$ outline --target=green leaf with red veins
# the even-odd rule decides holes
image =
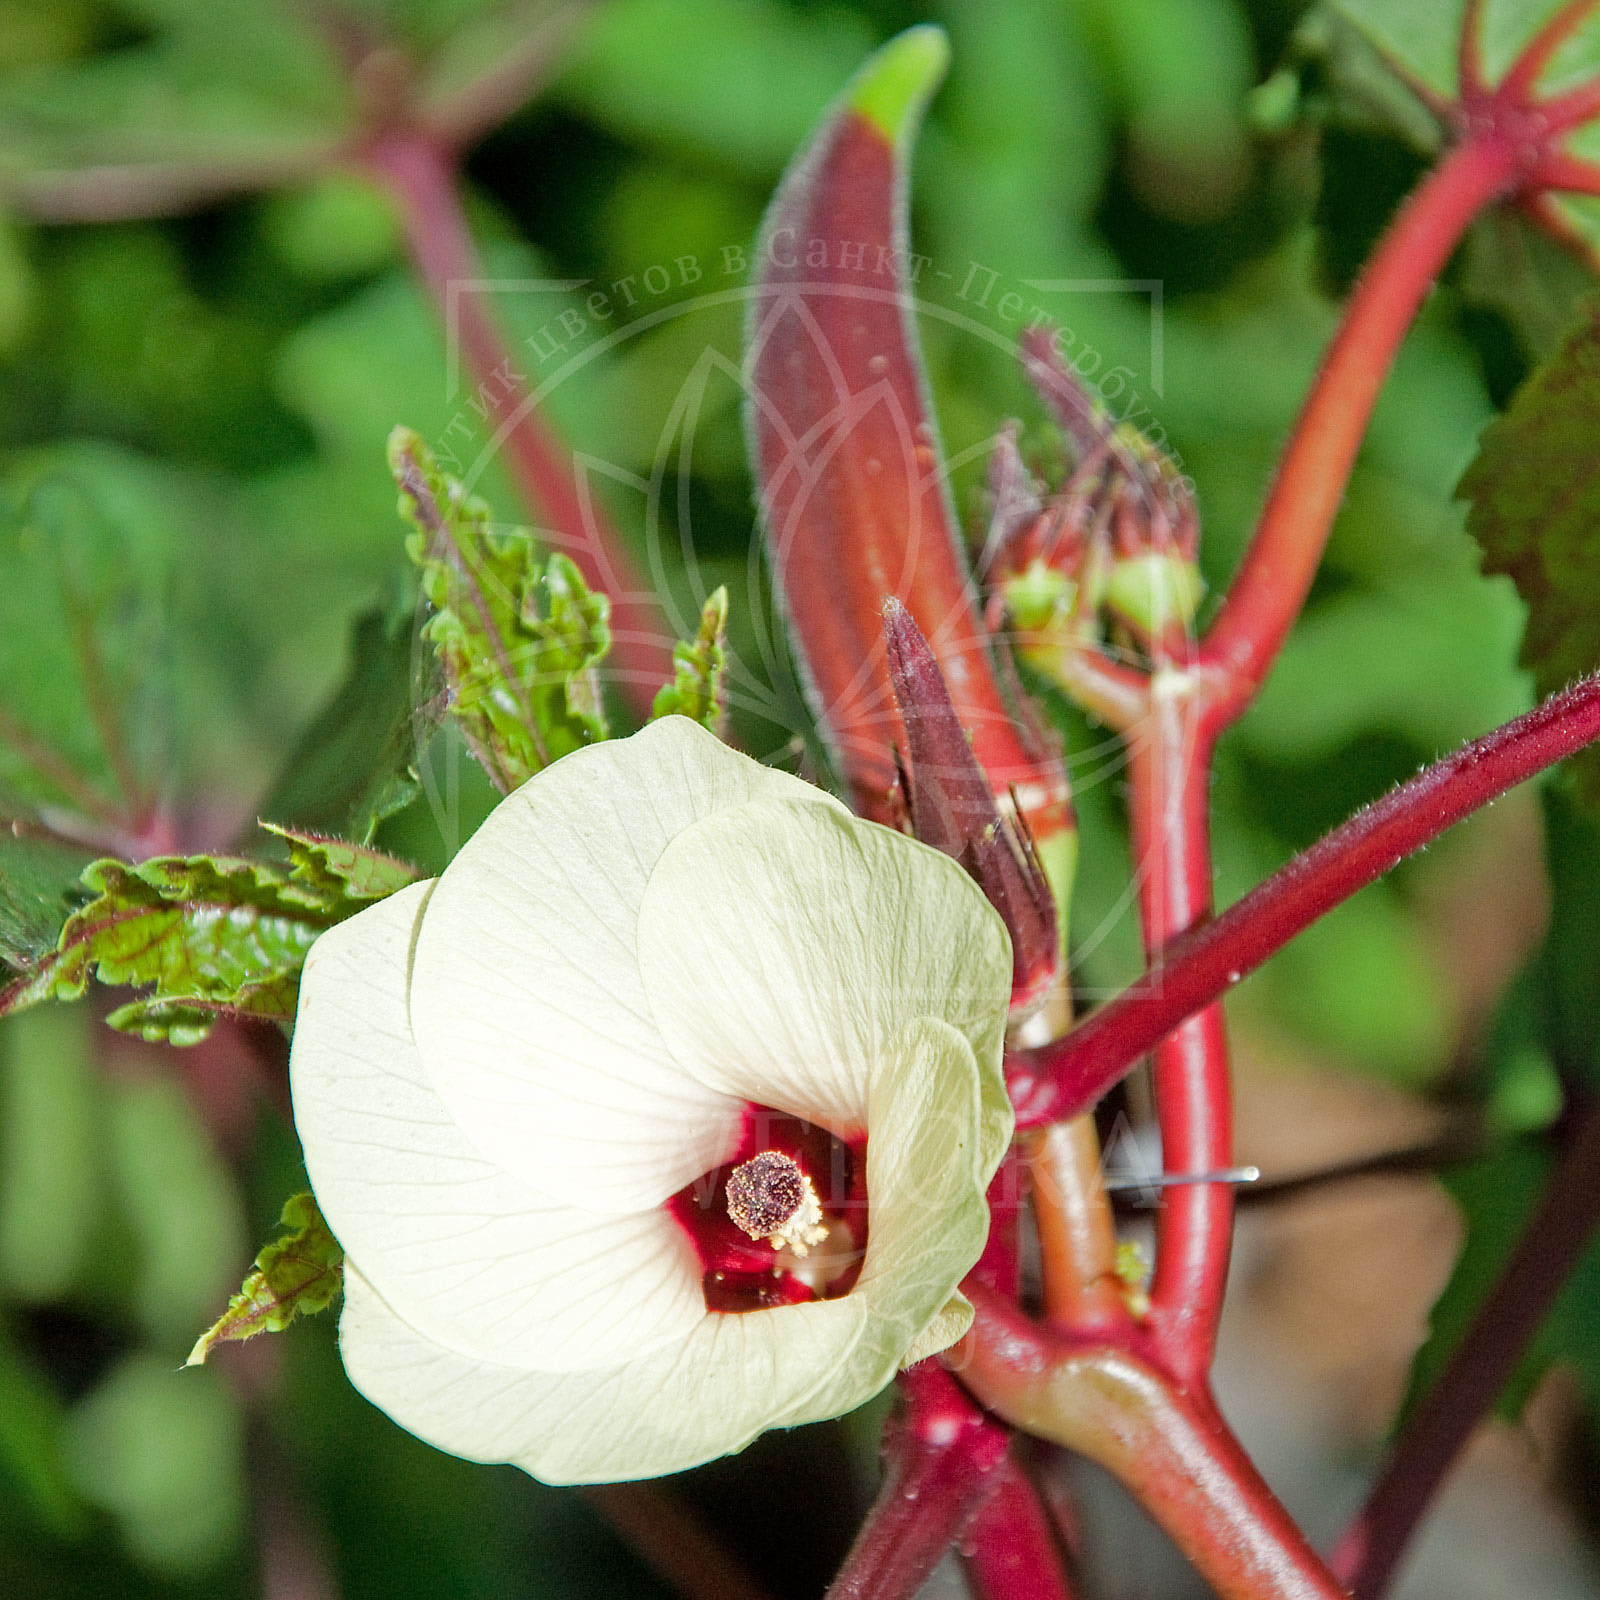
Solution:
[[[563,554],[541,552],[527,529],[495,525],[488,505],[439,468],[421,438],[408,428],[395,428],[389,439],[389,463],[400,493],[400,513],[413,527],[406,548],[420,571],[423,591],[434,610],[422,632],[436,651],[449,693],[449,710],[478,760],[502,792],[508,792],[561,756],[607,736],[594,669],[610,648],[609,601],[588,589],[576,565]]]
[[[333,901],[345,897],[357,900],[381,899],[416,881],[418,874],[409,864],[371,848],[339,839],[262,822],[263,829],[287,841],[291,864],[291,877]]]
[[[1484,550],[1484,571],[1510,575],[1529,610],[1521,657],[1543,695],[1600,666],[1600,476],[1593,444],[1600,429],[1600,308],[1592,308],[1548,362],[1523,383],[1505,413],[1484,429],[1478,454],[1461,481],[1457,494],[1471,503],[1466,525]],[[1592,749],[1573,758],[1571,767],[1587,800],[1600,800],[1600,760]]]
[[[748,428],[767,544],[821,724],[859,809],[879,820],[893,815],[894,747],[905,739],[891,690],[882,619],[884,599],[894,595],[906,605],[936,654],[962,723],[1003,807],[1013,786],[1062,902],[1071,864],[1073,828],[1064,772],[1003,690],[959,536],[929,401],[913,311],[906,189],[910,139],[949,57],[943,32],[923,25],[898,36],[867,62],[791,166],[768,212],[757,246],[756,289],[746,332],[751,383]]]
[[[1329,63],[1336,94],[1352,80],[1370,75],[1371,67],[1361,63],[1354,72],[1344,71],[1344,60],[1364,47],[1375,50],[1392,75],[1411,81],[1449,102],[1458,97],[1458,42],[1461,34],[1463,5],[1436,0],[1334,0],[1326,12],[1352,25],[1359,38],[1354,51],[1335,28],[1323,44],[1335,58]],[[1490,84],[1496,84],[1546,21],[1559,9],[1564,0],[1486,0],[1481,25],[1483,69]],[[1540,98],[1556,95],[1600,74],[1600,18],[1590,18],[1577,27],[1555,54],[1537,83]],[[1386,105],[1377,94],[1359,92],[1358,114],[1388,123],[1392,131],[1414,143],[1430,119],[1413,120],[1408,108]],[[1600,245],[1600,212],[1588,201],[1557,201],[1562,216],[1592,248]],[[1600,123],[1592,123],[1567,138],[1563,147],[1591,159],[1600,158]],[[1311,26],[1324,32],[1326,16]]]
[[[377,609],[359,616],[352,626],[346,674],[322,708],[303,729],[258,809],[262,816],[309,830],[338,830],[368,840],[381,822],[408,804],[419,791],[411,764],[433,730],[434,717],[412,703],[413,617],[409,606],[403,616]]]
[[[189,1045],[204,1037],[218,1017],[235,1016],[286,1023],[294,1017],[299,972],[309,948],[322,933],[414,876],[404,864],[340,841],[290,838],[291,869],[237,857],[157,857],[135,865],[108,859],[89,864],[81,880],[94,896],[69,917],[54,949],[21,969],[0,995],[0,1015],[51,999],[77,999],[91,981],[146,990],[110,1015],[111,1024],[148,1038]]]
[[[339,1292],[343,1279],[343,1253],[309,1192],[301,1192],[286,1202],[280,1218],[284,1231],[278,1239],[264,1247],[238,1293],[232,1297],[224,1314],[199,1337],[185,1364],[202,1365],[217,1343],[250,1339],[264,1333],[281,1331],[299,1316],[324,1310]]]

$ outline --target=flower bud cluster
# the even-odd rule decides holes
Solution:
[[[1001,434],[990,462],[991,513],[985,548],[993,624],[1007,621],[1028,643],[1091,643],[1103,637],[1149,656],[1170,654],[1191,629],[1204,589],[1197,563],[1199,525],[1191,488],[1167,456],[1130,425],[1117,422],[1057,354],[1048,329],[1024,335],[1024,366],[1072,449],[1070,469],[1054,490],[1043,490],[1020,455],[1015,424]]]

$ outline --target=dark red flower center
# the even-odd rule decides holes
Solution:
[[[749,1106],[739,1145],[729,1160],[683,1188],[668,1201],[668,1211],[690,1237],[701,1265],[702,1287],[708,1310],[736,1313],[836,1297],[848,1292],[858,1277],[867,1236],[864,1141],[846,1141],[813,1124],[764,1107]],[[797,1250],[786,1247],[782,1230],[805,1221],[813,1197],[821,1218]]]

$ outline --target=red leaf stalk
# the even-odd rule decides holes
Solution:
[[[1166,942],[1208,917],[1211,909],[1209,793],[1212,736],[1196,702],[1180,687],[1190,681],[1180,671],[1159,670],[1152,679],[1144,737],[1130,746],[1130,811],[1147,959],[1157,960]],[[1210,1366],[1225,1287],[1231,1240],[1233,1194],[1226,1183],[1196,1183],[1168,1189],[1158,1218],[1155,1269],[1150,1292],[1150,1326],[1166,1363],[1186,1381],[1202,1384]],[[1164,1167],[1178,1173],[1214,1171],[1231,1165],[1232,1100],[1226,1039],[1220,1007],[1214,1006],[1182,1023],[1158,1044],[1152,1065]]]
[[[1221,914],[1166,947],[1144,976],[1058,1041],[1012,1056],[1012,1087],[1020,1124],[1033,1125],[1073,1114],[1094,1103],[1176,1025],[1219,996],[1322,916],[1474,811],[1600,736],[1600,676],[1588,678],[1438,762],[1345,822]]]
[[[1241,714],[1261,684],[1307,596],[1376,399],[1400,345],[1426,295],[1471,222],[1491,202],[1516,190],[1531,152],[1513,118],[1491,122],[1455,147],[1406,202],[1358,282],[1294,429],[1249,549],[1202,647],[1201,661],[1214,675],[1211,697],[1217,716],[1226,723]]]
[[[1008,1458],[998,1470],[992,1492],[974,1516],[967,1536],[957,1546],[977,1600],[1073,1600],[1073,1591],[1063,1569],[1052,1523],[1027,1477],[1016,1461]]]
[[[516,356],[499,331],[483,284],[486,275],[462,212],[452,153],[424,132],[399,129],[378,137],[365,152],[364,163],[385,185],[398,203],[412,260],[442,319],[453,319],[461,356],[476,385],[475,403],[487,408],[489,422],[504,448],[507,467],[531,514],[542,521],[541,535],[575,561],[588,584],[610,597],[612,640],[606,671],[639,716],[647,715],[657,688],[673,678],[672,643],[649,587],[637,573],[619,535],[597,497],[585,492],[574,463],[535,409]]]
[[[929,1360],[901,1375],[903,1409],[885,1431],[885,1482],[830,1591],[827,1600],[912,1600],[953,1540],[960,1536],[999,1484],[1009,1448],[1010,1430],[985,1416],[943,1368]]]

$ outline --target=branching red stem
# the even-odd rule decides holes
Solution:
[[[1246,558],[1189,672],[1155,671],[1144,716],[1131,743],[1131,804],[1148,956],[1210,913],[1208,792],[1211,748],[1218,733],[1243,712],[1255,695],[1307,596],[1375,401],[1396,353],[1426,294],[1472,219],[1493,199],[1516,190],[1531,155],[1511,117],[1487,121],[1450,154],[1405,204],[1356,288],[1293,433]],[[1152,1330],[1165,1361],[1188,1380],[1199,1382],[1209,1366],[1224,1287],[1231,1236],[1232,1192],[1221,1184],[1185,1186],[1168,1197],[1162,1213],[1152,1297]],[[1160,1040],[1153,1069],[1165,1160],[1177,1171],[1207,1170],[1228,1165],[1232,1103],[1221,1012],[1213,1007]]]
[[[1477,1425],[1495,1403],[1600,1224],[1600,1107],[1587,1108],[1512,1256],[1444,1370],[1407,1423],[1367,1502],[1336,1550],[1332,1567],[1359,1600],[1377,1600],[1386,1592],[1415,1529]]]
[[[1026,1126],[1059,1119],[1093,1104],[1172,1028],[1226,991],[1311,923],[1471,813],[1600,736],[1600,676],[1588,678],[1435,764],[1344,823],[1224,912],[1170,944],[1146,974],[1059,1040],[1013,1057],[1012,1084],[1020,1124]]]
[[[452,156],[442,144],[420,132],[397,130],[375,140],[366,152],[365,164],[386,185],[399,204],[411,257],[442,318],[453,319],[462,357],[476,384],[475,403],[487,409],[492,432],[503,434],[506,464],[530,511],[543,522],[543,534],[577,563],[587,582],[610,597],[613,643],[607,671],[636,710],[646,714],[658,686],[672,678],[671,640],[655,604],[597,498],[584,492],[574,464],[533,407],[517,357],[498,331],[483,283],[486,276],[461,208]]]
[[[1522,100],[1531,96],[1540,78],[1556,53],[1588,16],[1595,11],[1597,0],[1567,0],[1540,28],[1524,47],[1502,79],[1497,92],[1501,97],[1511,100]],[[1470,31],[1476,36],[1477,29],[1475,25]],[[1468,31],[1464,22],[1464,34]]]
[[[1493,128],[1458,145],[1413,193],[1386,234],[1353,293],[1285,451],[1250,548],[1201,649],[1202,664],[1218,673],[1213,704],[1221,722],[1233,721],[1251,701],[1305,601],[1376,399],[1395,355],[1426,294],[1472,220],[1488,203],[1514,190],[1526,152],[1512,136]]]
[[[1126,1348],[1060,1337],[1031,1323],[1015,1305],[978,1284],[967,1288],[979,1315],[958,1352],[963,1380],[989,1407],[1018,1427],[1089,1456],[1117,1476],[1192,1561],[1221,1600],[1347,1600],[1344,1594],[1213,1409],[1207,1393],[1188,1391]]]

